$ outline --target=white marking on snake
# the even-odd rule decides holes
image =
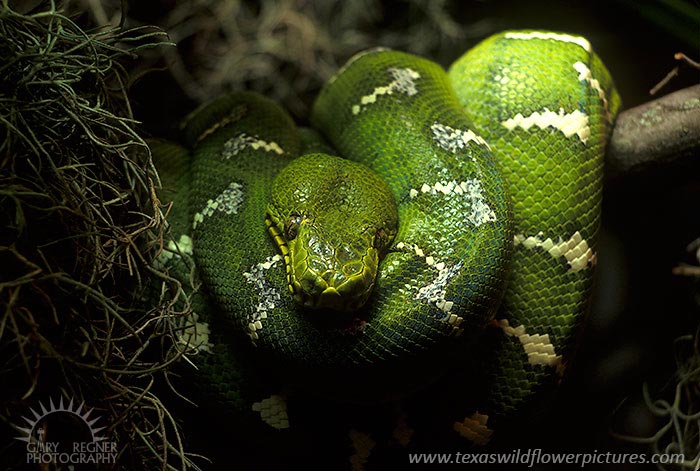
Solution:
[[[450,280],[458,273],[462,266],[462,261],[453,266],[448,266],[443,262],[436,262],[433,256],[427,255],[418,245],[409,243],[399,242],[395,247],[396,250],[406,253],[412,253],[423,259],[428,267],[435,273],[435,277],[431,282],[424,286],[420,287],[414,297],[415,300],[423,300],[434,305],[444,314],[440,320],[452,326],[452,333],[456,336],[462,335],[463,329],[459,327],[463,321],[462,317],[451,313],[454,303],[446,299],[446,288]],[[406,287],[410,290],[416,287],[408,284]]]
[[[285,397],[281,395],[272,395],[268,398],[266,398],[259,402],[255,402],[252,406],[252,410],[259,413],[263,421],[272,427],[279,430],[289,428],[289,421],[287,411],[287,406]]]
[[[372,449],[376,446],[376,442],[367,434],[353,429],[349,431],[349,436],[352,446],[355,451],[353,455],[350,458],[351,467],[352,471],[360,471],[364,470],[370,455]]]
[[[453,425],[453,429],[462,436],[471,441],[478,446],[483,446],[488,443],[494,431],[487,427],[488,415],[482,414],[476,412],[471,416],[465,418],[463,422],[455,422]]]
[[[436,273],[435,277],[432,282],[420,288],[415,297],[417,299],[425,300],[436,305],[441,310],[446,313],[450,312],[453,306],[453,303],[445,299],[447,283],[458,273],[462,266],[461,262],[456,265],[447,267],[444,263],[440,262],[431,266]]]
[[[455,180],[444,182],[437,182],[431,185],[427,184],[423,184],[420,189],[413,189],[409,190],[409,198],[413,199],[417,197],[421,194],[440,195],[462,195],[469,201],[470,207],[470,211],[465,213],[469,224],[476,227],[488,222],[493,222],[497,220],[496,214],[486,202],[482,192],[481,182],[476,179],[469,179],[465,181],[459,182]]]
[[[609,105],[605,93],[598,80],[593,78],[590,69],[583,63],[578,61],[572,65],[579,74],[578,79],[580,81],[586,81],[597,93],[603,104],[607,122],[612,123],[612,117],[609,111]]]
[[[527,130],[533,126],[538,126],[541,130],[551,126],[562,132],[566,138],[577,135],[581,142],[585,144],[590,136],[589,119],[587,115],[578,110],[567,113],[561,107],[557,114],[545,107],[542,112],[535,112],[528,116],[523,116],[520,112],[514,117],[500,123],[510,131],[518,127]]]
[[[222,157],[225,161],[236,155],[246,148],[251,148],[255,150],[261,149],[267,152],[273,152],[279,155],[284,153],[283,149],[275,142],[268,142],[261,139],[256,136],[251,136],[244,133],[240,133],[229,139],[224,143],[222,151]]]
[[[415,84],[415,80],[420,78],[420,74],[409,68],[390,68],[386,71],[391,75],[394,80],[387,85],[377,87],[368,95],[363,96],[360,100],[360,104],[353,105],[352,112],[355,115],[359,114],[368,105],[376,102],[378,97],[384,95],[390,95],[396,92],[411,96],[415,95],[418,91]]]
[[[517,337],[524,349],[528,357],[528,362],[533,365],[539,365],[556,367],[559,372],[562,359],[560,355],[556,354],[554,347],[549,338],[548,334],[541,335],[537,334],[527,334],[524,324],[514,328],[511,327],[507,319],[502,319],[496,321],[506,335],[510,336]]]
[[[156,259],[153,264],[155,268],[160,270],[169,264],[173,260],[181,258],[181,255],[192,255],[192,240],[187,234],[182,234],[177,242],[173,239],[169,240],[168,244],[161,252]]]
[[[178,341],[189,349],[194,349],[199,352],[203,352],[212,353],[213,344],[209,342],[210,329],[207,323],[203,322],[199,322],[199,317],[195,312],[192,315],[185,318],[182,331],[178,335]]]
[[[270,256],[266,260],[251,267],[248,272],[244,272],[243,276],[249,284],[252,284],[258,298],[258,302],[253,312],[248,315],[248,320],[247,333],[253,342],[259,338],[258,333],[263,327],[262,321],[267,319],[269,311],[277,307],[282,298],[279,290],[268,282],[265,277],[265,271],[277,266],[279,262],[283,260],[282,255],[277,254]]]
[[[514,236],[514,247],[521,245],[527,249],[541,248],[547,252],[554,258],[564,257],[569,267],[568,272],[577,272],[587,268],[590,265],[594,265],[596,261],[596,255],[589,246],[587,241],[581,236],[580,232],[576,231],[568,240],[563,240],[560,236],[555,242],[550,238],[544,239],[541,232],[534,236],[526,236],[523,234],[518,234]]]
[[[583,48],[587,52],[591,53],[591,46],[588,40],[582,37],[574,36],[566,34],[562,34],[549,32],[540,32],[536,31],[527,33],[521,32],[510,32],[505,34],[505,37],[509,39],[515,39],[528,40],[533,39],[552,40],[571,43],[575,44]]]
[[[455,153],[466,148],[469,142],[474,142],[480,145],[485,146],[490,149],[489,145],[483,138],[476,134],[471,130],[464,130],[456,129],[440,123],[436,122],[430,127],[434,138],[440,147],[450,152]]]
[[[472,179],[465,182],[461,182],[459,186],[466,196],[471,202],[471,210],[466,219],[474,226],[477,227],[487,222],[492,222],[496,221],[496,213],[489,207],[484,198],[482,192],[481,182],[474,179]]]
[[[192,227],[195,229],[197,225],[203,222],[205,217],[209,217],[217,211],[222,212],[228,215],[237,214],[238,210],[244,201],[244,196],[243,185],[237,182],[233,182],[215,199],[209,199],[204,209],[194,215]]]

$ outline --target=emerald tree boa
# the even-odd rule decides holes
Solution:
[[[423,437],[441,433],[478,445],[488,444],[501,427],[524,415],[555,390],[573,353],[577,331],[585,316],[595,263],[602,188],[603,156],[620,102],[609,73],[584,37],[546,31],[509,31],[489,37],[460,58],[447,70],[424,58],[379,48],[358,53],[322,88],[309,117],[314,129],[301,130],[273,101],[249,92],[231,93],[199,108],[183,123],[183,145],[154,140],[152,148],[163,183],[162,201],[174,201],[170,222],[171,241],[156,262],[182,280],[195,310],[178,335],[196,368],[193,397],[233,414],[244,433],[287,444],[314,429],[313,411],[349,402],[359,409],[385,407],[393,411],[384,425],[368,425],[352,415],[328,427],[344,431],[357,457],[384,435],[409,448]],[[349,309],[343,309],[346,297],[312,308],[294,300],[303,297],[289,283],[301,263],[293,251],[318,249],[343,260],[338,269],[360,273],[359,262],[343,251],[344,242],[320,243],[318,236],[303,249],[292,247],[299,233],[323,223],[312,207],[341,211],[326,224],[342,233],[365,226],[351,215],[357,198],[371,198],[374,186],[358,195],[340,192],[353,170],[307,154],[321,151],[359,163],[385,182],[389,194],[382,206],[394,204],[399,221],[395,233],[381,232],[385,244],[377,270],[363,285],[369,291]],[[289,194],[337,199],[338,205],[289,203]],[[313,194],[313,183],[334,172],[336,182]],[[324,273],[319,256],[304,252],[313,261],[301,271]],[[288,202],[271,217],[265,213],[274,198]],[[377,243],[377,227],[373,226],[370,246]],[[281,171],[289,181],[274,183]],[[304,155],[307,167],[295,167]],[[360,182],[374,178],[361,173]]]

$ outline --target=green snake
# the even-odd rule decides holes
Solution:
[[[585,38],[562,33],[528,30],[503,32],[486,39],[453,63],[448,72],[425,58],[380,48],[358,53],[326,83],[313,105],[310,121],[314,129],[299,130],[291,118],[272,101],[250,92],[228,94],[196,110],[183,122],[183,145],[156,141],[152,147],[164,188],[160,200],[173,202],[170,226],[172,240],[157,262],[181,279],[187,293],[194,287],[194,320],[184,326],[179,338],[192,351],[202,395],[238,410],[248,433],[304,428],[304,413],[294,414],[294,397],[361,403],[403,403],[439,423],[452,435],[485,445],[500,425],[531,407],[538,397],[552,391],[564,373],[590,296],[600,214],[604,152],[620,103],[610,75]]]

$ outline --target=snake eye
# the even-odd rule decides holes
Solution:
[[[302,220],[301,216],[296,214],[292,214],[286,219],[284,228],[284,232],[287,240],[292,240],[297,237],[299,227]]]

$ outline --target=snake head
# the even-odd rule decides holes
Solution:
[[[308,154],[297,159],[280,173],[273,184],[271,201],[266,218],[268,229],[285,259],[289,290],[297,302],[307,307],[350,311],[357,310],[366,303],[375,284],[380,261],[386,253],[396,232],[397,221],[396,206],[390,191],[381,179],[364,166],[324,154]]]

